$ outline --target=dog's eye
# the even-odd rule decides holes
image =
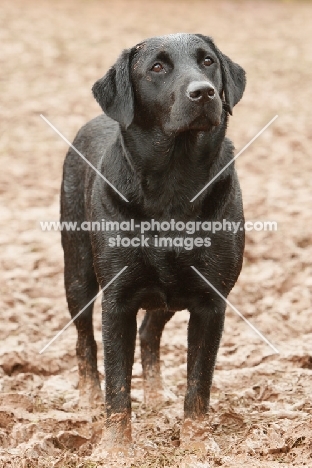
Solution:
[[[163,64],[156,62],[158,63],[156,63],[152,66],[151,71],[158,73],[162,71],[164,69],[162,65]]]
[[[209,66],[213,63],[214,63],[213,59],[211,57],[207,56],[204,60],[204,64],[205,66]]]

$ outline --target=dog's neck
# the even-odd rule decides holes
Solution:
[[[137,191],[131,197],[134,203],[138,202],[143,207],[146,215],[155,218],[183,215],[187,217],[192,217],[200,212],[203,197],[199,197],[194,203],[190,203],[191,199],[206,185],[217,172],[216,167],[223,163],[219,160],[227,126],[227,116],[224,111],[221,124],[208,131],[199,131],[191,130],[167,136],[161,129],[157,128],[145,132],[142,128],[132,124],[126,131],[122,131],[121,142],[126,160],[133,179],[137,181],[136,185]]]

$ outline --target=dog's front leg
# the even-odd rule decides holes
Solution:
[[[107,423],[103,438],[103,443],[107,446],[123,445],[131,442],[131,425],[130,421],[131,417],[131,382],[137,325],[136,327],[136,311],[129,311],[125,305],[120,305],[106,297],[102,303],[102,309],[103,313],[102,320],[104,352],[105,368],[106,402]]]
[[[181,434],[181,441],[184,446],[202,446],[204,450],[211,449],[216,450],[218,448],[213,440],[208,422],[205,418],[209,405],[210,393],[215,363],[224,325],[225,306],[225,302],[217,296],[210,297],[206,304],[197,304],[190,308],[190,317],[188,329],[187,384],[187,388],[184,406],[184,421]]]
[[[184,416],[191,419],[202,418],[207,413],[209,404],[210,391],[215,363],[224,325],[225,302],[217,296],[211,298],[207,301],[207,305],[199,304],[194,307],[190,312],[190,318],[188,328],[188,345],[187,368],[187,389],[184,407]]]

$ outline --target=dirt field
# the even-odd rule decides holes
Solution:
[[[125,1],[3,1],[1,5],[0,49],[1,71],[1,169],[0,173],[1,205],[0,217],[1,265],[0,396],[0,467],[43,468],[150,467],[213,468],[312,466],[311,378],[312,374],[311,265],[312,251],[311,242],[312,158],[311,27],[312,3],[261,1]],[[248,233],[243,271],[229,299],[279,350],[278,356],[229,308],[213,383],[210,420],[214,438],[220,449],[204,454],[182,450],[179,445],[186,377],[186,333],[188,312],[181,312],[167,325],[162,342],[162,366],[168,402],[153,411],[143,405],[143,391],[138,347],[133,375],[133,426],[135,449],[130,457],[118,457],[97,446],[104,414],[94,417],[78,410],[77,369],[75,357],[76,330],[72,325],[42,356],[38,352],[69,320],[63,285],[63,261],[59,232],[41,232],[38,221],[58,219],[62,165],[67,146],[40,117],[41,112],[70,140],[85,121],[101,113],[90,92],[93,82],[104,74],[123,48],[133,45],[145,37],[179,31],[204,33],[213,36],[220,49],[245,68],[248,80],[247,90],[240,104],[235,108],[228,132],[238,151],[277,113],[279,118],[238,159],[236,163],[243,191],[246,219],[278,221],[277,232],[252,231]],[[95,319],[101,373],[103,379],[103,365],[99,300],[97,301]]]

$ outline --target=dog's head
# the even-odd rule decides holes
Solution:
[[[96,82],[93,87],[94,96],[106,114],[126,129],[133,122],[142,127],[159,127],[167,134],[178,133],[188,130],[207,130],[220,124],[223,109],[231,114],[233,108],[242,97],[246,83],[244,70],[237,64],[232,61],[217,48],[211,38],[197,34],[175,34],[148,39],[134,47],[124,51],[105,76]]]

